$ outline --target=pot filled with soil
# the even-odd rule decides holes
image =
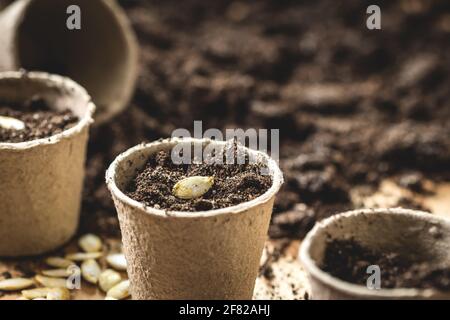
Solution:
[[[327,219],[317,224],[304,240],[300,250],[300,259],[309,275],[313,299],[450,299],[450,221],[424,212],[404,209],[365,209],[344,213]]]
[[[78,225],[88,131],[95,108],[89,96],[84,89],[70,79],[59,76],[40,73],[5,72],[0,74],[0,197],[1,201],[0,220],[0,256],[14,256],[37,255],[54,249],[62,245],[72,237]]]
[[[251,299],[271,216],[274,199],[283,181],[282,174],[276,162],[264,153],[256,151],[228,142],[185,138],[164,140],[136,146],[117,157],[106,172],[106,179],[117,209],[121,228],[125,255],[127,259],[133,299]],[[204,150],[211,147],[217,149],[214,153],[219,149],[235,156],[239,153],[245,153],[245,161],[232,164],[211,162],[210,158],[179,164],[173,161],[173,151],[181,145]]]
[[[96,119],[97,124],[107,121],[126,107],[133,93],[137,77],[138,57],[138,47],[135,35],[125,14],[115,0],[17,0],[0,13],[0,25],[2,32],[0,36],[0,71],[13,71],[21,68],[32,71],[43,71],[70,77],[88,90],[98,108]],[[76,20],[71,20],[71,15],[78,13],[72,9],[75,4],[79,8],[80,24],[75,24]]]

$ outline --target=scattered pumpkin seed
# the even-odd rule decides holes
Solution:
[[[125,280],[116,285],[110,289],[107,293],[107,297],[111,297],[119,300],[124,299],[130,296],[129,290],[130,284],[129,280]]]
[[[80,238],[78,243],[81,249],[86,252],[97,252],[101,251],[102,247],[102,243],[101,239],[97,236],[93,234],[86,234]]]
[[[117,270],[120,271],[126,271],[127,267],[127,263],[124,254],[118,253],[114,254],[109,254],[106,258],[107,263],[112,267]]]
[[[66,259],[74,261],[83,261],[91,259],[97,259],[101,257],[103,253],[99,252],[91,252],[87,253],[81,252],[79,253],[75,253],[66,255]]]
[[[0,283],[0,290],[3,291],[16,291],[28,288],[34,285],[35,284],[33,280],[32,279],[20,278],[10,278],[12,279],[1,280]]]
[[[104,301],[105,300],[118,300],[118,299],[111,297],[105,297]]]
[[[8,130],[21,130],[25,129],[25,123],[20,120],[17,119],[12,117],[0,116],[0,127],[1,127]]]
[[[99,285],[101,289],[105,292],[106,292],[123,280],[121,279],[121,275],[117,272],[111,269],[107,269],[100,274],[99,279]]]
[[[74,263],[73,262],[73,261],[59,257],[48,257],[45,261],[47,265],[48,265],[55,268],[67,268]]]
[[[34,298],[36,299],[31,299],[34,300],[48,300],[45,298]]]
[[[34,289],[24,290],[21,292],[23,297],[30,300],[37,298],[44,298],[48,296],[46,295],[50,292],[51,288],[36,288]]]
[[[95,285],[98,281],[101,271],[99,264],[93,259],[89,259],[89,260],[84,261],[81,266],[81,272],[84,279],[89,282]]]
[[[44,275],[50,277],[60,278],[64,278],[68,277],[71,273],[66,269],[54,269],[50,270],[43,270],[42,273]]]
[[[70,300],[70,293],[68,289],[66,288],[51,288],[47,294],[46,297],[47,300]]]
[[[20,297],[15,300],[31,300],[24,297]]]
[[[40,275],[36,275],[35,278],[36,281],[40,284],[45,287],[52,288],[65,288],[66,286],[66,279],[60,278],[47,277],[45,276]]]
[[[187,200],[197,198],[207,193],[214,183],[214,177],[192,176],[179,181],[174,186],[172,191],[175,196],[179,198]]]

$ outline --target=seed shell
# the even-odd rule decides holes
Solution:
[[[28,288],[34,285],[35,284],[33,280],[32,279],[22,278],[10,278],[12,279],[1,280],[0,283],[0,290],[3,291],[17,291]]]
[[[129,290],[130,283],[129,280],[125,280],[116,285],[110,289],[107,293],[107,297],[111,297],[119,300],[127,298],[130,295]]]
[[[79,239],[78,243],[81,249],[86,252],[97,252],[101,251],[102,247],[102,243],[101,239],[97,236],[93,234],[86,234]]]
[[[119,271],[126,271],[127,267],[127,263],[124,254],[117,253],[115,254],[111,254],[106,257],[106,260],[108,264],[109,265],[113,268]]]
[[[81,266],[81,272],[84,279],[88,282],[95,284],[97,283],[101,273],[101,270],[99,265],[94,259],[91,259],[84,261]]]
[[[187,200],[196,198],[200,197],[209,191],[209,189],[213,186],[214,182],[214,177],[192,176],[179,181],[174,186],[172,191],[175,196],[181,199]]]
[[[121,282],[121,275],[117,272],[111,269],[107,269],[100,274],[99,279],[99,287],[105,292],[106,292],[116,285]]]

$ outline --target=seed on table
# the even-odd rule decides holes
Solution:
[[[118,254],[109,254],[106,258],[107,263],[113,268],[120,271],[126,271],[127,267],[127,263],[124,254],[116,253]]]
[[[10,278],[12,279],[1,280],[0,283],[0,290],[3,291],[16,291],[28,288],[34,285],[35,284],[33,280],[32,279],[22,278]]]
[[[81,249],[86,252],[97,252],[101,251],[102,247],[102,243],[101,239],[97,236],[93,234],[86,234],[80,238],[78,243]]]
[[[130,283],[129,280],[125,280],[116,285],[110,289],[107,293],[107,297],[111,297],[119,300],[127,298],[130,295],[129,290]]]
[[[118,299],[111,297],[105,297],[104,301],[105,300],[118,300]]]
[[[21,292],[23,297],[30,300],[37,298],[45,298],[51,289],[52,288],[36,288],[34,289],[24,290]]]
[[[48,265],[55,268],[67,268],[73,264],[73,261],[59,257],[48,257],[45,261],[47,265]]]
[[[47,300],[70,300],[70,293],[68,289],[66,288],[51,288],[47,294],[46,297]]]
[[[42,274],[49,277],[62,278],[68,277],[71,273],[66,269],[53,269],[51,270],[44,270],[43,269]]]
[[[20,120],[17,119],[12,117],[0,116],[0,127],[1,127],[8,130],[21,130],[25,129],[25,123]]]
[[[99,265],[95,260],[91,259],[84,261],[81,266],[81,272],[84,279],[88,282],[95,284],[97,283],[101,273],[101,270]]]
[[[187,200],[197,198],[207,193],[214,183],[214,177],[193,176],[184,179],[176,183],[172,191],[175,196],[179,198]]]
[[[116,285],[121,282],[121,275],[117,272],[111,269],[107,269],[100,274],[99,279],[99,287],[105,292],[106,292]]]
[[[91,259],[97,259],[101,257],[103,253],[99,252],[95,252],[85,253],[81,252],[79,253],[75,253],[66,255],[66,259],[74,261],[83,261]]]
[[[66,279],[60,278],[55,278],[38,275],[36,277],[35,275],[35,280],[40,284],[45,287],[52,288],[65,288],[66,286]]]

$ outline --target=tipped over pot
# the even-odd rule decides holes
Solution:
[[[78,225],[88,133],[95,107],[86,91],[72,80],[59,76],[39,73],[4,72],[0,74],[0,99],[1,103],[21,104],[36,96],[40,97],[56,110],[69,109],[80,119],[74,126],[50,137],[18,143],[0,143],[0,204],[0,256],[15,257],[41,254],[55,249],[67,242],[75,233]]]
[[[96,115],[96,123],[101,123],[108,120],[125,108],[133,93],[137,76],[138,54],[138,46],[132,29],[123,10],[112,0],[17,0],[0,13],[0,71],[11,71],[21,69],[43,71],[67,76],[76,81],[86,88],[98,107]],[[66,9],[72,5],[78,5],[81,11],[81,30],[69,30],[66,25],[66,21],[69,17]]]
[[[124,250],[128,263],[128,273],[130,278],[132,297],[136,299],[251,299],[258,271],[261,256],[266,239],[275,196],[283,181],[282,174],[276,162],[263,153],[241,147],[255,155],[258,162],[264,163],[269,170],[272,180],[271,186],[265,193],[251,201],[226,208],[206,211],[187,212],[169,211],[149,207],[128,197],[124,191],[137,172],[143,168],[150,156],[162,150],[169,151],[180,142],[206,146],[212,144],[222,145],[226,143],[203,139],[169,139],[147,144],[139,145],[118,156],[106,172],[106,180],[117,210],[122,233]]]
[[[370,288],[366,286],[345,281],[325,271],[323,267],[327,250],[333,241],[346,241],[350,240],[369,250],[381,253],[383,257],[393,252],[400,254],[411,261],[424,261],[430,269],[450,269],[450,220],[424,212],[397,208],[395,209],[367,209],[348,212],[331,217],[317,224],[304,240],[300,249],[300,259],[309,276],[312,291],[311,293],[312,299],[450,299],[450,291],[443,291],[436,288],[417,288],[413,287],[385,288]]]

